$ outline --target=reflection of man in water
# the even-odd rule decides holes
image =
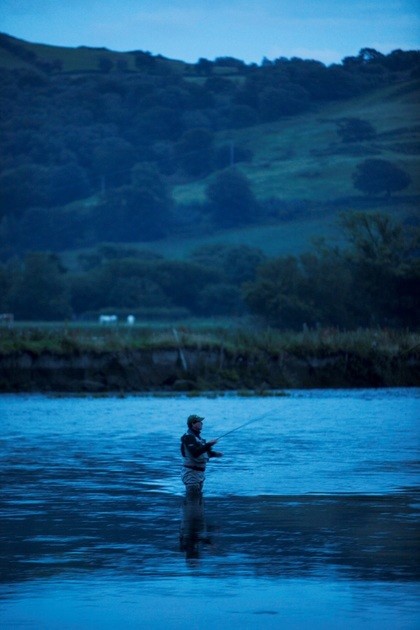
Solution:
[[[216,444],[218,440],[212,440],[208,442],[201,437],[201,431],[204,418],[196,415],[190,415],[187,420],[188,430],[181,438],[181,452],[183,459],[183,465],[182,480],[186,488],[186,493],[184,507],[184,516],[181,534],[181,549],[187,551],[187,555],[196,555],[198,543],[205,529],[204,520],[204,509],[202,492],[205,476],[205,471],[208,460],[214,457],[221,457],[222,453],[214,451],[212,447]]]

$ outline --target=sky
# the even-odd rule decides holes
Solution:
[[[117,51],[141,50],[193,63],[202,57],[213,60],[217,57],[230,56],[251,63],[260,63],[264,57],[272,60],[281,57],[298,57],[318,60],[326,64],[338,63],[346,56],[357,55],[361,48],[370,47],[386,54],[396,49],[411,50],[420,48],[420,3],[416,0],[0,0],[0,31],[29,42],[74,47],[81,46],[104,47]]]

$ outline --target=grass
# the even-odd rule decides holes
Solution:
[[[173,238],[147,245],[153,250],[175,258],[184,257],[201,244],[213,243],[246,244],[260,248],[269,255],[299,254],[311,248],[313,238],[320,236],[334,240],[339,237],[335,219],[336,212],[358,209],[359,204],[365,210],[390,211],[401,220],[416,211],[406,195],[413,197],[420,195],[420,162],[418,157],[420,144],[419,81],[403,86],[391,86],[357,98],[327,105],[315,111],[268,124],[218,134],[218,143],[223,144],[230,140],[252,151],[254,156],[252,163],[241,163],[240,168],[249,178],[256,196],[261,199],[276,197],[285,201],[308,198],[314,206],[309,215],[281,223],[246,227],[193,238]],[[353,188],[352,177],[356,165],[367,157],[379,157],[399,165],[411,175],[412,183],[401,195],[394,195],[390,206],[388,200],[375,198],[370,202]],[[379,134],[373,141],[348,144],[341,143],[336,133],[336,121],[344,117],[359,117],[372,123]],[[205,190],[210,178],[175,187],[174,199],[181,204],[205,199]],[[328,207],[326,201],[338,200],[334,208]]]
[[[338,203],[333,207],[322,205],[313,208],[303,216],[285,221],[273,221],[269,223],[246,226],[216,231],[209,234],[197,234],[193,236],[175,235],[160,240],[136,243],[122,243],[130,248],[160,254],[170,260],[183,260],[189,257],[193,251],[202,246],[212,244],[235,245],[246,245],[258,248],[270,257],[302,254],[311,250],[315,241],[322,237],[330,244],[341,246],[344,242],[343,236],[338,224],[338,215],[339,211],[354,210],[389,212],[400,222],[415,212],[413,202],[403,200],[399,202],[395,200],[382,205],[373,202],[371,207],[363,202],[359,205],[356,201],[350,206]],[[91,249],[75,249],[60,252],[60,257],[65,267],[72,271],[79,270],[79,255],[88,253]]]
[[[402,91],[400,86],[387,87],[360,97],[320,107],[315,111],[284,119],[277,122],[219,134],[218,141],[221,145],[229,140],[252,151],[254,156],[252,163],[239,165],[241,169],[249,178],[257,198],[279,197],[284,200],[307,199],[320,202],[355,195],[351,177],[357,163],[368,157],[377,157],[391,161],[400,166],[412,176],[412,184],[406,192],[411,195],[420,195],[420,178],[418,152],[410,153],[403,147],[411,145],[415,151],[415,145],[420,146],[420,120],[418,104],[420,87],[419,82],[412,82],[412,91]],[[371,141],[345,145],[339,141],[336,131],[336,121],[344,117],[355,117],[364,119],[373,124],[379,136]],[[176,201],[184,203],[203,199],[208,177],[198,181],[175,187],[174,194]]]
[[[140,72],[135,63],[135,56],[129,52],[119,52],[103,48],[97,48],[82,46],[75,48],[42,44],[29,42],[11,37],[14,42],[24,48],[35,53],[37,60],[49,62],[60,61],[61,65],[60,72],[68,72],[72,73],[97,71],[100,58],[107,58],[113,62],[115,71],[119,62],[124,62],[128,71],[133,72]],[[25,62],[19,57],[0,47],[0,66],[7,69],[28,68],[34,68],[33,64]],[[166,66],[170,71],[182,74],[188,65],[181,61],[159,58],[156,61],[157,66]]]
[[[259,225],[218,231],[208,235],[186,236],[179,236],[175,235],[164,239],[142,243],[129,243],[130,248],[157,253],[170,260],[182,260],[188,258],[194,250],[204,245],[213,244],[240,245],[244,244],[261,249],[265,254],[271,257],[286,255],[298,255],[311,249],[313,244],[313,240],[319,237],[324,237],[329,241],[337,244],[342,241],[337,225],[336,218],[329,209],[318,213],[314,212],[311,216],[282,223]],[[60,251],[60,258],[67,269],[74,271],[79,270],[79,256],[92,250],[85,249]]]
[[[311,249],[313,239],[318,236],[323,236],[327,238],[333,238],[338,236],[334,217],[330,216],[314,217],[305,220],[301,219],[286,223],[270,225],[261,225],[225,230],[206,236],[184,238],[178,237],[169,238],[164,240],[147,243],[147,249],[163,255],[168,258],[181,259],[188,257],[192,251],[203,245],[212,244],[240,245],[244,244],[259,248],[270,256],[276,256],[302,253]]]
[[[370,356],[374,354],[391,357],[411,354],[420,357],[420,333],[408,331],[381,329],[361,329],[354,331],[342,331],[335,329],[319,329],[300,332],[259,329],[255,327],[216,321],[212,323],[198,322],[175,326],[178,334],[174,335],[174,327],[168,324],[157,327],[147,323],[130,327],[125,326],[105,327],[97,324],[81,325],[61,323],[36,323],[16,324],[13,328],[0,327],[0,354],[19,352],[68,354],[84,352],[119,352],[139,350],[184,348],[203,350],[223,350],[234,354],[243,353],[258,355],[289,353],[299,356],[326,356],[340,352],[356,353],[362,356]]]

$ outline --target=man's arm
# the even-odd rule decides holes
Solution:
[[[211,457],[211,449],[216,440],[210,441],[203,445],[199,444],[192,435],[185,435],[183,438],[184,447],[188,448],[188,449],[193,458],[199,457],[202,454],[207,451]]]

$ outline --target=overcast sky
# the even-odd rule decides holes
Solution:
[[[295,56],[320,60],[327,64],[341,61],[345,56],[357,54],[362,47],[372,47],[384,53],[400,48],[404,50],[420,49],[420,3],[416,0],[0,0],[0,31],[31,42],[74,47],[81,45],[107,48],[118,51],[141,50],[194,63],[202,56],[211,60],[223,56],[232,56],[247,62],[261,62],[264,56],[270,59]]]

